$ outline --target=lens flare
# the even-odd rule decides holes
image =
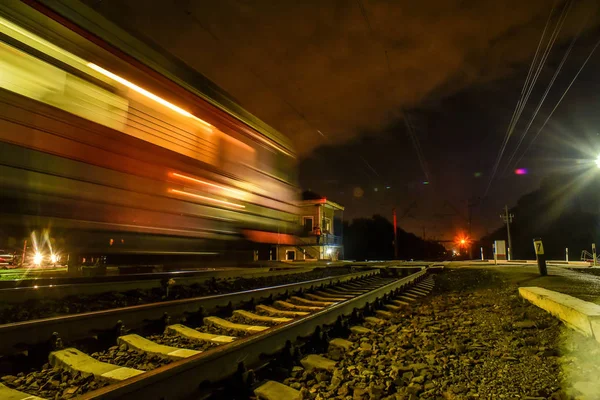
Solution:
[[[50,258],[52,263],[55,264],[58,262],[58,255],[53,253],[54,254],[51,254]]]
[[[515,169],[514,173],[517,175],[526,175],[528,172],[529,171],[525,168],[517,168],[519,169]]]
[[[34,254],[33,261],[34,265],[41,265],[43,259],[43,255],[39,252],[37,252]]]

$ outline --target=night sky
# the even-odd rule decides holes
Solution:
[[[88,4],[133,34],[173,54],[229,92],[242,106],[294,140],[299,154],[300,184],[346,206],[345,219],[380,214],[391,217],[391,209],[396,206],[402,228],[433,239],[450,239],[466,228],[468,199],[483,198],[473,209],[473,236],[479,236],[501,225],[499,214],[504,204],[513,205],[520,196],[537,188],[541,180],[551,172],[589,163],[600,152],[600,49],[594,53],[556,112],[522,160],[505,171],[506,163],[574,36],[578,39],[514,160],[517,161],[600,37],[600,2],[589,0],[566,2],[545,0],[513,1],[482,0],[390,1],[351,0],[277,1],[224,0],[216,2],[177,0],[168,3],[143,0],[87,0]],[[506,149],[506,155],[485,198],[490,175],[550,11],[553,15],[545,37],[549,37],[564,10],[565,21]],[[525,168],[528,174],[515,175],[514,168]],[[416,142],[420,146],[421,162],[417,155]],[[413,136],[408,135],[407,121]]]

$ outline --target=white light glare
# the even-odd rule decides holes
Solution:
[[[329,255],[333,254],[332,253],[332,249],[330,248],[326,250],[326,254]]]
[[[57,255],[53,253],[50,258],[51,259],[51,263],[56,264],[58,260],[58,256]]]
[[[43,259],[43,255],[39,252],[36,252],[34,255],[33,259],[34,265],[41,265]]]
[[[599,169],[600,167],[600,156],[599,154],[595,161],[596,164]]]

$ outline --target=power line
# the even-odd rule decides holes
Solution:
[[[519,163],[530,148],[554,113],[573,84],[578,77],[581,72],[600,44],[600,40],[598,40],[588,56],[583,63],[572,80],[569,84],[556,104],[542,125],[538,130],[516,163]]]
[[[508,142],[512,134],[520,116],[523,110],[528,97],[529,89],[535,85],[535,80],[531,77],[539,75],[537,72],[541,70],[544,59],[544,54],[548,53],[548,46],[551,41],[549,40],[541,60],[538,63],[538,56],[547,31],[550,25],[556,4],[556,0],[555,0],[549,14],[540,38],[532,61],[518,101],[512,116],[497,156],[483,197],[486,197],[491,187],[501,161]],[[554,27],[554,33],[558,25]],[[536,73],[533,72],[535,68]],[[565,8],[563,8],[564,13]]]
[[[423,174],[425,175],[426,181],[430,181],[430,176],[420,143],[415,133],[411,122],[409,116],[407,112],[403,110],[403,118],[408,133],[418,158]]]
[[[516,147],[510,157],[503,172],[505,174],[509,168],[513,159],[514,159],[530,128],[546,98],[549,92],[574,46],[587,23],[588,18],[586,17],[585,21],[582,24],[578,32],[571,42],[563,57],[552,78],[527,125],[526,128],[522,134]]]

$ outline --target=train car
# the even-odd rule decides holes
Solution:
[[[161,56],[137,42],[135,56],[101,38],[99,32],[92,33],[40,3],[9,0],[0,3],[0,248],[21,248],[25,237],[29,240],[29,249],[50,254],[90,255],[125,254],[221,254],[258,248],[252,242],[286,242],[297,232],[297,210],[296,158],[289,140],[245,111],[194,71],[169,68],[156,62]],[[119,32],[118,39],[130,43],[135,40]]]

